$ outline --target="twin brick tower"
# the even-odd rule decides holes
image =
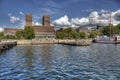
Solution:
[[[49,15],[45,15],[44,14],[43,19],[42,25],[45,26],[50,26],[50,16]],[[26,17],[26,25],[24,26],[32,26],[32,14],[27,14]]]
[[[42,26],[40,25],[32,25],[32,14],[27,14],[26,17],[26,22],[25,26],[28,27],[30,26],[31,28],[32,26],[35,32],[35,38],[39,38],[37,39],[42,38],[55,38],[55,33],[54,26],[50,26],[50,16],[48,15],[44,15],[42,21]]]

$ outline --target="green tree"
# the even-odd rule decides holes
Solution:
[[[57,33],[57,38],[60,39],[64,39],[65,35],[66,34],[62,32],[58,32],[60,33]]]
[[[92,31],[90,34],[90,38],[94,38],[99,35],[100,35],[99,31]]]
[[[90,38],[95,38],[96,37],[94,33],[92,31],[90,34]]]
[[[80,32],[79,35],[81,39],[85,39],[86,37],[86,36],[85,32]]]
[[[3,32],[0,32],[0,39],[3,39],[4,37],[4,36]]]
[[[24,38],[27,39],[31,39],[35,37],[35,33],[33,28],[28,26],[26,28],[25,26],[24,33]]]
[[[110,30],[108,26],[107,26],[103,28],[102,33],[104,35],[105,35],[109,36],[110,32]]]
[[[115,27],[118,27],[119,31],[120,29],[120,24],[119,24]]]
[[[103,36],[104,35],[111,36],[114,34],[119,34],[120,29],[119,24],[117,26],[113,26],[113,24],[109,24],[109,26],[104,26],[103,30],[102,31]]]
[[[75,39],[79,38],[79,34],[77,33],[75,29],[71,28],[68,28],[63,31],[65,34],[66,38],[71,39]]]
[[[22,39],[24,36],[24,31],[22,30],[18,30],[16,33],[17,40],[18,39]]]
[[[116,25],[118,26],[112,26],[114,25],[104,27],[102,31],[102,34],[105,35],[110,36],[110,32],[112,37],[113,34],[120,34],[120,24]],[[111,26],[111,31],[110,29]]]
[[[17,38],[13,35],[9,35],[5,36],[5,39],[15,39]]]
[[[120,24],[118,24],[118,25],[113,27],[113,33],[116,34],[120,34]]]
[[[75,39],[79,38],[79,34],[77,33],[75,29],[71,28],[68,28],[66,29],[61,32],[57,33],[57,38],[64,39]]]

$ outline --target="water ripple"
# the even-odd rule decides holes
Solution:
[[[120,45],[114,45],[94,44],[90,45],[92,46],[84,47],[80,47],[64,45],[53,44],[55,45],[45,44],[47,45],[43,45],[25,46],[17,46],[1,54],[0,55],[0,80],[120,80],[120,53],[119,55],[120,49]]]

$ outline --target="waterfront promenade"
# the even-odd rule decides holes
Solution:
[[[92,40],[90,39],[80,39],[76,40],[72,39],[72,40],[67,39],[63,40],[57,39],[42,39],[38,40],[32,39],[34,40],[17,40],[17,44],[20,45],[33,45],[46,44],[60,44],[71,45],[82,46],[86,46],[91,44]]]

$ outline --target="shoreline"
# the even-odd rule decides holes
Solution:
[[[7,41],[3,42],[0,42],[0,52],[1,52],[5,51],[17,45],[17,42],[15,41]]]
[[[58,44],[67,45],[80,46],[90,46],[92,42],[92,39],[76,39],[78,40],[73,39],[69,40],[69,39],[64,40],[58,39],[42,39],[38,40],[35,39],[31,40],[2,40],[0,43],[0,51],[4,51],[9,49],[17,45],[35,45],[48,44]]]
[[[70,45],[83,46],[87,46],[88,45],[89,46],[92,42],[92,40],[90,39],[83,39],[75,40],[71,40],[65,39],[67,40],[53,39],[47,39],[49,40],[45,39],[40,39],[42,40],[17,40],[17,45],[34,45],[47,44],[63,44]]]

